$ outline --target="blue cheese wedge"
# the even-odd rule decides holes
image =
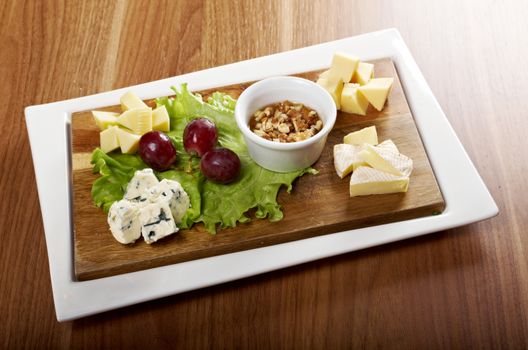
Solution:
[[[405,176],[398,176],[368,167],[362,166],[355,170],[351,176],[350,185],[350,197],[377,194],[385,194],[403,192],[407,191],[409,183],[409,177]]]
[[[117,241],[123,244],[127,244],[134,243],[141,235],[141,224],[139,219],[140,207],[135,203],[125,200],[121,200],[113,203],[109,211],[107,219],[112,234]]]
[[[146,195],[145,195],[149,202],[155,203],[156,202],[166,202],[169,206],[174,219],[176,223],[180,223],[185,214],[190,206],[190,200],[187,194],[179,182],[167,179],[163,179],[160,183],[148,189]]]
[[[144,195],[148,189],[160,183],[159,182],[154,174],[153,170],[149,168],[144,168],[146,169],[136,171],[132,179],[128,184],[124,197],[124,199],[130,200],[141,201],[142,199],[142,195]]]
[[[141,223],[141,233],[146,243],[150,244],[174,233],[179,232],[170,209],[168,201],[159,201],[157,202],[148,204],[143,207],[140,211],[139,219]]]

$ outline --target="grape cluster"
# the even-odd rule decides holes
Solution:
[[[214,182],[224,184],[230,183],[236,179],[240,171],[241,165],[240,160],[236,153],[226,148],[215,148],[218,140],[218,131],[214,123],[206,118],[197,118],[188,123],[184,131],[183,138],[183,142],[186,152],[192,155],[201,157],[200,164],[200,168],[205,177]],[[151,131],[143,135],[140,140],[139,147],[139,152],[140,156],[145,163],[156,171],[163,171],[169,169],[171,165],[175,162],[177,154],[176,150],[169,137],[165,134],[159,131]]]

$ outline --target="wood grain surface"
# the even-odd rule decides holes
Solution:
[[[0,256],[0,347],[9,349],[30,348],[178,348],[182,349],[239,348],[340,349],[346,348],[519,349],[528,347],[528,207],[527,106],[528,86],[526,21],[528,9],[527,1],[380,1],[239,1],[63,1],[0,1],[0,97],[0,190],[0,232],[3,240]],[[23,115],[24,106],[77,97],[368,32],[397,26],[451,123],[502,212],[490,220],[418,238],[330,258],[295,267],[60,324],[55,319],[45,242],[31,155]]]
[[[444,210],[445,205],[412,116],[394,65],[389,58],[374,62],[376,77],[394,77],[395,80],[384,109],[380,113],[370,106],[366,116],[338,112],[336,124],[330,134],[320,159],[312,166],[320,172],[315,176],[306,175],[295,181],[294,189],[289,195],[284,188],[279,192],[278,199],[285,217],[277,223],[253,219],[250,223],[238,225],[234,228],[219,230],[216,235],[211,235],[199,223],[189,230],[183,230],[152,245],[140,241],[130,245],[122,245],[115,240],[109,231],[106,214],[94,205],[91,196],[92,183],[101,175],[92,173],[93,165],[86,162],[95,148],[99,146],[99,129],[94,122],[91,110],[72,114],[71,132],[73,181],[74,266],[76,277],[80,280],[99,278],[212,256],[261,247],[356,228],[438,214]],[[349,133],[372,125],[376,126],[380,142],[389,139],[393,140],[401,152],[413,160],[413,171],[408,192],[396,194],[349,198],[349,176],[341,180],[335,173],[333,162],[333,146],[343,142],[343,137]],[[236,99],[249,84],[238,84],[229,86],[220,86],[209,91],[222,91]],[[315,81],[320,72],[308,72],[298,76]],[[120,111],[120,106],[110,106],[99,110]],[[317,215],[309,216],[305,214],[307,208],[317,211]],[[200,91],[204,99],[209,95],[208,91]]]

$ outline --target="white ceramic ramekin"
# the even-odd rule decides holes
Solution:
[[[315,163],[320,156],[326,142],[327,137],[334,125],[336,118],[336,106],[330,94],[320,86],[311,81],[295,77],[273,77],[256,82],[242,92],[237,101],[235,111],[235,118],[238,126],[244,136],[250,155],[256,163],[267,169],[278,172],[288,172],[303,169]],[[285,100],[303,104],[317,112],[323,123],[323,127],[320,132],[306,140],[289,143],[280,143],[267,140],[253,133],[249,128],[249,121],[254,112],[268,105],[280,102]]]

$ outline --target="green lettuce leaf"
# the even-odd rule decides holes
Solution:
[[[156,173],[157,177],[175,180],[181,183],[191,200],[191,206],[179,226],[183,228],[190,228],[193,224],[201,222],[209,232],[215,233],[217,226],[221,228],[235,227],[237,223],[249,222],[248,210],[255,208],[255,218],[267,218],[271,221],[281,220],[283,216],[280,206],[277,202],[278,190],[284,185],[291,192],[293,180],[306,173],[316,174],[317,170],[310,168],[288,173],[278,173],[267,170],[256,164],[249,155],[243,137],[236,124],[234,117],[235,100],[228,95],[220,92],[215,92],[204,102],[201,95],[189,92],[185,83],[178,88],[172,87],[175,92],[175,97],[165,97],[155,100],[158,106],[164,105],[169,113],[171,120],[171,131],[167,133],[177,149],[178,158],[171,170]],[[219,134],[218,139],[220,146],[231,149],[239,155],[241,162],[241,173],[235,182],[225,185],[217,184],[207,180],[199,170],[199,158],[187,154],[183,147],[183,130],[192,119],[206,116],[216,124]],[[92,155],[93,170],[102,176],[93,183],[92,196],[95,204],[107,212],[114,201],[122,199],[127,185],[135,171],[146,167],[138,155],[106,154],[97,148]]]

